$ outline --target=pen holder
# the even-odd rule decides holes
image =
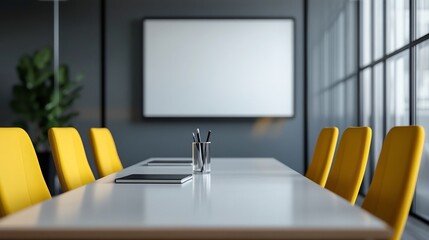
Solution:
[[[210,154],[210,142],[193,142],[192,145],[192,158],[193,172],[196,174],[203,174],[210,173],[211,169],[210,168],[210,161],[211,163]]]

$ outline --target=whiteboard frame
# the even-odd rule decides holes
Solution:
[[[143,118],[148,119],[172,119],[176,118],[183,119],[240,119],[269,118],[286,118],[288,119],[296,117],[296,88],[297,90],[296,81],[296,72],[297,68],[296,64],[296,38],[297,40],[296,31],[296,21],[294,17],[215,17],[199,16],[185,17],[181,16],[177,17],[176,16],[164,17],[144,17],[142,20],[141,44],[142,48],[142,89],[141,105],[142,114]],[[186,115],[180,115],[172,114],[168,116],[164,115],[161,116],[153,115],[148,116],[145,112],[144,106],[146,101],[144,92],[145,90],[145,78],[144,80],[145,72],[145,35],[145,28],[144,28],[146,20],[236,20],[234,19],[243,20],[261,20],[270,19],[288,20],[292,21],[292,40],[293,40],[292,44],[293,54],[292,58],[293,66],[292,82],[293,86],[292,93],[293,93],[292,100],[293,101],[292,108],[292,115],[282,116],[258,115],[235,116],[237,115],[222,115],[216,116],[198,115],[192,116]]]

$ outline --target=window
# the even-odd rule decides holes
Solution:
[[[429,129],[429,64],[428,66],[429,58],[429,41],[426,41],[416,46],[416,118],[417,124],[421,125],[426,129],[426,133]],[[428,219],[429,217],[429,141],[428,135],[425,139],[424,150],[422,156],[418,183],[416,188],[415,207],[416,212]]]
[[[340,132],[354,124],[372,127],[372,140],[370,153],[363,183],[360,192],[366,194],[374,173],[386,133],[394,126],[416,124],[424,126],[429,136],[429,0],[349,0],[345,1],[327,0],[308,0],[309,27],[308,32],[309,76],[307,84],[308,106],[308,117],[313,120],[308,123],[309,155],[311,157],[314,144],[321,128],[328,126],[339,126]],[[426,140],[412,212],[429,221],[429,137]]]
[[[324,1],[316,0],[309,0],[307,9],[308,13],[308,62],[307,107],[308,119],[318,119],[315,121],[308,121],[308,149],[309,163],[320,131],[323,127],[337,126],[342,133],[347,127],[358,125],[358,97],[357,92],[359,60],[358,55],[359,32],[358,25],[358,13],[359,1],[353,0],[340,1],[334,0],[328,0]],[[370,4],[371,0],[366,1]],[[371,58],[367,60],[370,62]]]
[[[371,68],[367,68],[362,72],[361,77],[361,93],[362,115],[362,125],[369,126],[373,125],[372,124],[372,120],[371,122],[372,116],[372,83],[371,72]]]
[[[361,73],[361,95],[360,99],[361,105],[361,125],[371,127],[373,132],[373,136],[370,150],[369,161],[360,193],[366,194],[371,180],[371,169],[374,169],[378,159],[384,137],[384,93],[383,62],[380,62],[372,68],[369,67],[364,69]]]
[[[415,23],[416,21],[415,34],[415,38],[418,38],[423,36],[428,33],[429,33],[429,0],[416,0],[415,4],[416,6],[416,10],[415,17],[416,15]]]
[[[409,31],[410,11],[409,0],[386,0],[386,14],[387,18],[386,20],[387,34],[386,38],[387,44],[387,52],[390,53],[402,47],[409,42]]]
[[[346,112],[345,123],[347,127],[350,126],[356,126],[358,122],[357,119],[357,114],[358,110],[357,105],[357,94],[356,90],[357,82],[357,78],[354,76],[346,80],[346,87],[345,85],[346,91],[345,89]]]
[[[371,26],[372,22],[371,13],[371,6],[372,0],[362,0],[361,3],[361,14],[362,12],[361,19],[361,46],[362,50],[361,55],[361,66],[365,66],[371,62],[372,49],[371,44],[372,31]]]
[[[374,9],[374,30],[373,28],[374,36],[374,45],[373,60],[377,60],[381,58],[383,56],[384,52],[384,43],[383,38],[384,34],[383,27],[384,20],[383,22],[384,5],[384,1],[380,0],[374,0],[376,1],[372,1]]]
[[[360,85],[361,83],[360,89],[361,89],[360,93],[361,113],[361,123],[360,125],[372,127],[373,111],[373,104],[372,106],[373,98],[373,89],[372,72],[372,68],[367,68],[362,71],[360,76],[361,78]],[[368,163],[367,166],[364,177],[361,187],[361,193],[366,194],[368,190],[371,178],[369,167]],[[369,161],[371,161],[371,156],[369,156]]]
[[[359,0],[360,10],[359,21],[361,25],[359,36],[361,46],[359,54],[361,58],[359,68],[360,82],[359,86],[360,98],[360,120],[359,125],[370,125],[373,131],[371,150],[368,162],[369,166],[367,170],[361,190],[361,193],[365,194],[375,169],[386,133],[394,126],[416,124],[423,125],[428,133],[429,129],[429,0],[371,0],[372,5],[365,0]],[[427,138],[425,144],[412,212],[417,215],[429,221],[429,138]],[[372,56],[369,62],[367,54],[372,51]],[[372,32],[368,29],[372,27]]]
[[[357,52],[358,34],[358,30],[356,26],[357,24],[357,13],[356,9],[358,5],[358,1],[351,1],[346,4],[345,8],[346,18],[346,36],[345,34],[346,48],[345,52],[346,54],[346,75],[348,76],[356,73],[357,69]]]
[[[409,50],[406,50],[397,55],[392,57],[387,60],[386,84],[387,100],[387,129],[400,125],[410,125],[409,118],[410,114],[409,109],[410,100],[409,93]]]
[[[372,124],[373,136],[371,149],[373,162],[372,160],[373,169],[375,169],[379,156],[382,146],[384,138],[384,129],[385,131],[384,124],[384,82],[383,61],[374,66],[373,77],[374,75],[373,84],[373,122]]]

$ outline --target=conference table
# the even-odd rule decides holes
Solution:
[[[148,166],[147,162],[160,159],[152,158],[138,163],[119,172],[100,179],[95,182],[60,195],[0,219],[0,239],[388,239],[391,235],[390,227],[358,206],[353,206],[333,193],[319,186],[274,158],[212,158],[212,172],[208,174],[195,174],[192,180],[181,184],[115,184],[113,179],[131,174],[142,173],[160,174],[173,173],[192,173],[192,166]]]

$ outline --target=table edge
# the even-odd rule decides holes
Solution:
[[[78,238],[89,239],[212,239],[214,240],[221,239],[318,239],[388,239],[391,235],[391,229],[376,229],[363,231],[360,229],[325,229],[321,228],[307,229],[266,229],[230,228],[209,229],[205,228],[196,229],[186,228],[175,228],[167,229],[163,228],[155,229],[124,228],[116,229],[97,228],[87,229],[75,229],[71,228],[65,229],[28,229],[10,228],[1,230],[0,239],[74,239]]]

